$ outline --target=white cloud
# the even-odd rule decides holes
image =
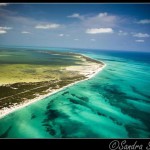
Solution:
[[[98,17],[104,17],[108,16],[108,13],[106,12],[102,13],[99,13]]]
[[[47,24],[43,25],[36,25],[35,28],[38,29],[55,29],[61,26],[59,25],[61,24]]]
[[[80,15],[79,13],[75,13],[69,16],[66,17],[73,18],[77,18],[81,20],[81,25],[88,28],[98,28],[100,25],[106,27],[112,27],[116,26],[115,27],[119,25],[119,23],[123,21],[123,19],[116,15],[109,14],[106,12],[102,12],[97,14],[91,15],[93,14],[88,14]]]
[[[58,36],[63,37],[66,36],[64,37],[69,37],[71,35],[69,34],[61,34],[63,33],[59,34]]]
[[[102,13],[97,14],[99,15],[90,16],[86,17],[83,22],[83,25],[87,27],[93,27],[97,28],[101,25],[102,26],[109,27],[113,27],[118,26],[120,19],[118,16],[113,15],[109,14],[106,12]]]
[[[27,31],[23,31],[20,33],[25,34],[29,34],[31,33]]]
[[[12,29],[12,27],[8,27],[4,26],[6,27],[0,27],[0,34],[4,34],[8,32],[6,31]]]
[[[83,18],[84,20],[84,16],[82,16],[78,13],[75,13],[69,16],[66,17],[71,18],[77,18],[82,20]]]
[[[8,30],[12,29],[12,27],[8,27],[4,26],[6,27],[0,27],[0,30]]]
[[[0,3],[0,6],[6,6],[10,3]]]
[[[88,29],[87,28],[86,33],[91,34],[95,34],[108,33],[113,33],[113,29],[111,28],[90,28],[92,29]]]
[[[64,36],[64,34],[59,34],[60,37]]]
[[[77,39],[73,39],[76,41],[80,40],[76,38]]]
[[[133,35],[134,37],[143,38],[150,37],[150,35],[146,33],[134,33]]]
[[[135,40],[135,42],[144,42],[144,40]]]
[[[0,34],[4,34],[8,32],[5,30],[1,30],[0,28]]]
[[[123,35],[124,36],[128,35],[128,33],[121,30],[120,30],[118,34],[119,35]]]
[[[18,13],[14,11],[9,11],[7,10],[6,12],[6,10],[2,13],[0,13],[0,17],[5,21],[11,23],[9,24],[17,25],[19,24],[21,26],[28,26],[30,28],[32,26],[36,28],[37,29],[52,29],[60,27],[61,26],[60,24],[45,22],[47,21],[43,22],[39,21],[38,19],[27,17],[16,15]]]
[[[150,24],[150,19],[142,19],[144,20],[140,20],[136,23],[141,24]]]

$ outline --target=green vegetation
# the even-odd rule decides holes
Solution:
[[[95,60],[85,56],[82,56],[86,61],[93,62],[104,65],[104,63],[97,60]]]
[[[80,80],[85,79],[85,77],[80,75],[77,76],[72,78],[70,77],[65,80],[61,80],[57,81],[57,80],[43,82],[27,83],[17,83],[9,85],[0,86],[0,109],[4,107],[9,107],[17,103],[17,104],[27,100],[32,99],[36,97],[38,96],[36,95],[41,95],[49,93],[49,91],[47,90],[57,89],[65,86],[76,81]]]
[[[64,52],[48,51],[33,51],[31,50],[26,52],[24,51],[11,50],[6,52],[0,51],[1,58],[0,65],[0,109],[6,107],[10,107],[12,106],[34,98],[40,95],[47,94],[52,90],[61,88],[67,85],[76,81],[82,80],[86,78],[85,76],[80,74],[80,73],[77,69],[73,71],[69,70],[66,70],[67,67],[72,66],[83,66],[91,63],[100,63],[100,62],[78,54]],[[18,60],[15,59],[19,56]]]

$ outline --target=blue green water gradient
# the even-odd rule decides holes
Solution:
[[[108,65],[93,78],[89,80],[81,82],[60,92],[28,106],[8,115],[0,120],[0,136],[3,138],[150,138],[150,121],[149,117],[150,113],[150,53],[108,51],[96,50],[83,50],[78,49],[69,51],[85,54],[97,60],[101,60]]]

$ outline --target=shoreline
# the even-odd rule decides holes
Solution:
[[[50,93],[43,95],[41,95],[33,99],[31,99],[22,103],[19,104],[11,107],[9,108],[5,108],[1,110],[0,111],[0,119],[1,119],[10,114],[18,110],[27,106],[40,100],[42,100],[52,95],[56,94],[56,93],[61,91],[67,88],[68,87],[70,87],[80,82],[88,80],[95,76],[101,71],[102,71],[105,66],[106,68],[106,64],[104,62],[100,61],[99,62],[103,63],[103,66],[98,68],[98,69],[94,71],[94,72],[93,74],[93,70],[91,74],[85,75],[87,78],[82,80],[77,81],[73,83],[67,85],[61,88],[56,90],[56,89],[51,91]],[[85,55],[81,54],[82,55],[91,59],[96,60]],[[97,59],[96,61],[98,61]]]

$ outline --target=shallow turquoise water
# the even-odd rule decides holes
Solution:
[[[150,137],[150,123],[149,119],[150,111],[150,61],[150,53],[146,53],[126,52],[101,51],[93,50],[69,50],[72,51],[79,52],[87,55],[93,58],[104,61],[107,65],[101,72],[91,79],[87,81],[83,81],[56,94],[35,103],[11,114],[0,120],[0,136],[6,138],[129,138],[145,138]]]

